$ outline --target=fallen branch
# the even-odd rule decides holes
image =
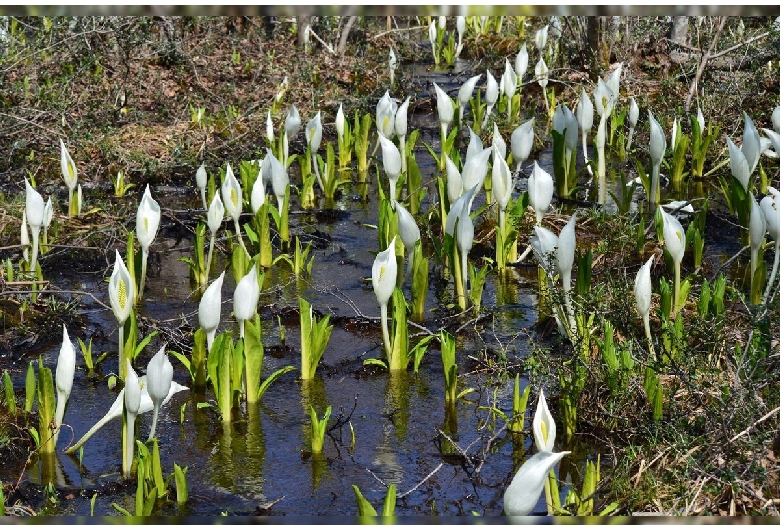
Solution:
[[[729,440],[729,442],[733,442],[744,435],[751,431],[755,427],[768,419],[779,411],[780,411],[780,406],[774,409],[766,414],[742,431]]]

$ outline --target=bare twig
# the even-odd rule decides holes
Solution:
[[[370,40],[375,40],[385,35],[392,33],[421,30],[423,29],[427,29],[427,26],[413,26],[415,27],[403,28],[398,28],[385,31],[377,34],[373,36]]]
[[[742,42],[714,54],[710,55],[709,59],[714,59],[720,57],[729,53],[739,48],[750,44],[758,40],[765,38],[770,35],[770,32],[766,32],[750,38]]]
[[[448,440],[456,450],[466,461],[472,469],[475,467],[471,459],[450,436],[437,427],[436,429],[438,433]]]
[[[751,431],[755,427],[768,419],[779,411],[780,411],[780,406],[775,408],[763,416],[752,424],[729,440],[731,442],[733,442],[744,435]]]
[[[395,496],[397,499],[406,497],[407,496],[416,490],[436,473],[440,470],[444,463],[440,463],[437,467],[416,485],[412,489],[400,495]]]
[[[722,16],[719,21],[718,27],[714,37],[707,51],[702,58],[697,70],[689,91],[684,107],[687,114],[689,112],[692,99],[698,88],[698,84],[707,63],[711,56],[724,27],[728,17]]]

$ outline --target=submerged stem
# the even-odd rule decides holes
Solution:
[[[124,383],[127,373],[127,365],[124,354],[124,321],[119,324],[118,334],[119,342],[118,346],[119,356],[119,374],[120,378]]]
[[[391,358],[392,352],[390,342],[388,323],[388,307],[386,302],[380,306],[383,341],[384,346],[388,361],[388,365],[392,367],[392,362]]]
[[[141,300],[144,291],[146,274],[147,269],[148,251],[145,247],[142,251],[141,276],[140,286],[138,292],[137,300]]]
[[[155,403],[153,411],[153,416],[151,428],[148,440],[151,441],[154,437],[156,430],[156,425],[158,418],[159,411],[160,405]]]
[[[126,416],[126,430],[124,438],[125,442],[123,464],[122,469],[124,478],[128,480],[131,476],[132,465],[134,450],[134,432],[135,414],[128,414]]]
[[[207,257],[206,266],[205,283],[207,284],[209,280],[209,275],[213,254],[213,248],[215,244],[215,233],[212,233],[210,237],[209,248]]]
[[[238,217],[235,217],[234,220],[237,238],[240,245],[247,255],[251,257],[251,255],[248,251],[244,243],[242,238],[241,233]]]

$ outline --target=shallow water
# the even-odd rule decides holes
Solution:
[[[510,269],[504,279],[489,273],[482,299],[482,318],[452,317],[446,306],[453,302],[452,285],[439,279],[433,258],[424,328],[457,330],[458,390],[476,389],[457,402],[455,416],[446,414],[441,359],[435,341],[424,356],[419,372],[390,376],[386,371],[362,365],[367,358],[382,356],[379,310],[370,282],[371,267],[378,244],[376,231],[378,203],[373,169],[365,204],[358,184],[343,188],[332,210],[300,211],[295,197],[291,198],[290,233],[314,241],[312,278],[295,279],[282,262],[267,271],[259,306],[265,346],[264,377],[287,365],[299,366],[298,296],[304,297],[320,314],[329,314],[335,327],[314,381],[303,383],[291,372],[273,384],[258,405],[242,409],[231,424],[222,425],[217,408],[198,408],[199,403],[215,403],[211,387],[205,393],[181,392],[162,409],[157,428],[164,474],[172,472],[174,462],[187,469],[190,500],[178,509],[174,502],[158,502],[157,515],[198,515],[345,516],[358,514],[352,484],[376,507],[381,507],[389,483],[398,486],[398,516],[500,515],[504,490],[532,439],[508,435],[489,407],[511,414],[514,381],[499,379],[499,365],[513,372],[530,350],[531,327],[537,322],[536,267]],[[69,329],[72,338],[93,339],[93,356],[109,351],[97,377],[86,378],[81,355],[57,455],[0,469],[0,479],[37,491],[51,481],[61,494],[57,504],[46,509],[52,515],[90,515],[90,498],[97,492],[94,514],[117,515],[112,503],[134,512],[135,482],[121,479],[120,420],[108,424],[85,445],[82,462],[60,451],[83,435],[109,408],[117,393],[107,389],[106,377],[117,370],[116,323],[112,313],[86,295],[77,309],[86,323],[84,330]],[[152,354],[167,342],[167,349],[189,354],[190,335],[197,325],[197,299],[190,284],[187,265],[179,260],[192,254],[193,239],[181,225],[194,226],[200,200],[195,186],[152,188],[163,209],[163,226],[152,247],[145,296],[138,309],[143,336],[157,328],[162,330],[134,363],[141,374]],[[62,290],[88,291],[108,305],[107,281],[114,259],[112,250],[84,250],[86,269],[75,273],[44,257],[44,276]],[[424,106],[410,117],[410,130],[421,129],[416,154],[428,192],[420,212],[429,211],[437,194],[432,177],[438,174],[424,142],[438,149],[439,128],[433,96],[433,109]],[[329,404],[333,410],[322,458],[309,455],[310,405],[321,415]],[[429,97],[436,81],[454,97],[463,79],[421,67],[414,70],[415,81]],[[25,362],[42,357],[48,367],[55,367],[60,338],[54,335],[43,349],[26,352],[13,375],[16,389],[23,387]],[[238,328],[230,315],[235,283],[229,271],[224,279],[221,330]],[[188,371],[172,357],[176,381],[189,386]],[[227,265],[225,256],[218,252],[210,274],[213,280]],[[140,417],[138,435],[145,441],[152,419],[150,414]],[[537,154],[538,162],[551,173],[551,149]],[[412,325],[409,329],[413,345],[423,333]],[[535,409],[536,381],[527,417]],[[231,219],[222,226],[233,231]],[[544,511],[541,498],[536,511]]]

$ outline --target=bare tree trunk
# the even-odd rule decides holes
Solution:
[[[610,17],[595,16],[587,17],[587,50],[586,57],[588,58],[590,74],[592,80],[597,80],[601,72],[608,68],[609,60],[609,48],[607,44],[607,29]]]
[[[685,16],[675,16],[673,19],[673,23],[670,35],[670,40],[674,43],[685,46],[688,44],[688,30],[689,26],[688,21],[689,17]]]
[[[342,57],[344,56],[346,49],[348,36],[354,24],[358,17],[356,16],[349,16],[347,21],[341,33],[337,53]]]
[[[302,48],[305,44],[305,31],[307,27],[311,24],[311,16],[299,16],[296,18],[297,26],[297,46]]]

